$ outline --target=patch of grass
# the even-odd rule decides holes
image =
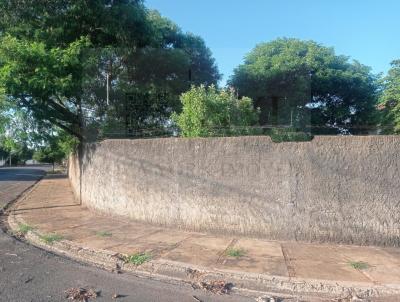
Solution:
[[[23,234],[25,235],[26,234],[30,231],[32,231],[34,228],[31,226],[27,224],[21,223],[18,226],[18,231]]]
[[[243,249],[239,248],[230,248],[226,251],[226,255],[230,257],[233,257],[238,258],[244,256],[246,253]]]
[[[102,237],[111,237],[112,235],[112,233],[107,231],[100,231],[96,233],[97,236]]]
[[[146,262],[151,260],[151,255],[147,253],[137,253],[130,255],[126,256],[124,260],[125,260],[126,263],[130,263],[135,265],[137,266],[141,265]]]
[[[360,261],[350,261],[349,264],[351,267],[357,270],[364,270],[369,268],[370,267],[368,263]]]
[[[55,242],[61,241],[64,237],[58,234],[52,233],[54,234],[45,234],[40,236],[40,239],[47,244],[53,244]]]

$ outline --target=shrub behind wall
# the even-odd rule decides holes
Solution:
[[[259,110],[254,108],[252,99],[246,97],[238,98],[234,90],[228,89],[219,90],[214,86],[207,87],[203,86],[196,87],[194,85],[190,90],[182,94],[180,98],[183,108],[182,113],[173,115],[173,119],[179,127],[183,137],[196,137],[229,136],[254,134],[256,130],[251,127],[257,124],[259,114]]]

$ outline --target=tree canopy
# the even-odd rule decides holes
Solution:
[[[183,31],[172,21],[163,17],[156,11],[147,9],[142,0],[64,0],[44,1],[23,0],[19,1],[0,1],[0,95],[13,109],[14,118],[21,114],[36,121],[37,125],[29,129],[45,125],[50,133],[67,133],[81,140],[121,131],[123,135],[143,129],[164,128],[171,123],[171,114],[176,111],[175,118],[182,112],[180,122],[190,106],[189,96],[193,98],[191,102],[205,105],[209,101],[199,102],[202,92],[209,99],[229,100],[233,104],[247,104],[248,100],[253,100],[252,109],[260,107],[259,124],[290,125],[292,129],[312,127],[314,133],[364,133],[377,126],[380,115],[387,131],[399,131],[398,85],[399,61],[393,62],[393,67],[383,82],[384,90],[379,105],[382,115],[377,114],[377,101],[381,92],[378,77],[372,73],[370,68],[345,56],[337,55],[333,49],[311,41],[283,38],[257,45],[245,58],[244,63],[237,67],[228,83],[238,94],[235,102],[230,90],[219,91],[217,86],[221,76],[211,52],[201,37]],[[10,118],[0,112],[0,133]],[[218,125],[226,123],[219,121],[210,122]],[[245,125],[254,123],[246,120]]]
[[[31,127],[32,123],[36,124],[28,114],[26,111],[18,110],[9,103],[6,98],[0,97],[0,155],[3,159],[9,157],[11,153],[12,163],[23,163],[31,157],[33,152],[30,146],[36,135],[31,131]]]
[[[243,64],[237,67],[228,83],[238,90],[240,95],[246,95],[254,99],[256,106],[261,107],[261,123],[284,124],[294,123],[294,122],[334,128],[338,129],[342,127],[346,128],[375,125],[375,108],[377,97],[377,77],[371,73],[370,68],[356,61],[350,62],[348,57],[335,54],[334,50],[312,41],[282,38],[268,43],[261,43],[247,55]]]
[[[88,47],[90,42],[85,38],[71,43],[65,48],[55,48],[47,49],[45,43],[20,39],[5,35],[1,40],[0,53],[0,84],[4,89],[5,93],[9,100],[18,107],[28,109],[37,121],[46,120],[75,136],[82,138],[79,110],[82,101],[80,93],[83,67],[78,57],[84,48]]]
[[[69,154],[73,151],[76,146],[77,142],[75,138],[62,131],[48,136],[45,144],[36,148],[36,149],[32,156],[33,159],[41,163],[49,163],[53,164],[53,170],[55,163],[60,163],[67,158]]]
[[[19,107],[29,110],[36,120],[45,120],[82,140],[87,135],[83,128],[99,128],[98,123],[108,118],[119,122],[128,116],[136,121],[134,127],[140,127],[160,122],[174,110],[179,109],[179,94],[189,88],[191,83],[217,83],[220,75],[210,51],[200,37],[184,33],[174,23],[162,17],[156,12],[147,10],[141,0],[97,0],[93,1],[75,0],[58,0],[47,2],[25,1],[0,1],[0,13],[3,17],[0,21],[0,86],[7,98]],[[126,95],[139,92],[140,95],[149,94],[146,98],[142,97],[128,100],[137,103],[126,107]],[[107,102],[105,93],[107,77],[113,99],[111,104]],[[160,91],[168,96],[160,99]]]
[[[382,95],[380,99],[380,103],[378,107],[381,111],[382,120],[381,121],[382,127],[385,133],[400,133],[400,60],[396,60],[391,63],[391,67],[392,66],[387,75],[383,80],[383,91]]]
[[[181,107],[179,100],[180,94],[190,89],[190,85],[216,85],[221,77],[210,50],[206,46],[202,38],[189,33],[184,33],[171,21],[162,17],[155,11],[149,11],[148,16],[154,32],[152,45],[138,49],[121,48],[103,49],[97,53],[97,66],[90,77],[91,81],[86,90],[91,94],[86,98],[92,101],[91,108],[97,111],[96,115],[104,118],[103,129],[105,133],[126,128],[132,131],[161,127],[167,124],[173,111],[180,111]],[[110,77],[110,96],[108,106],[106,100],[106,75]]]
[[[2,17],[0,21],[0,32],[10,35],[19,39],[27,39],[31,41],[42,42],[49,48],[56,47],[64,48],[85,36],[95,47],[102,47],[111,45],[118,46],[142,47],[149,44],[151,37],[151,28],[147,20],[147,13],[142,0],[60,0],[44,1],[30,0],[10,1],[0,1],[0,10]]]
[[[76,139],[72,136],[45,120],[37,120],[29,110],[17,106],[5,98],[0,101],[0,156],[8,159],[11,153],[12,164],[24,164],[27,160],[32,159],[35,150],[42,150],[46,148],[54,149],[52,148],[57,145],[59,150],[58,154],[63,153],[63,157],[66,157],[76,144]]]

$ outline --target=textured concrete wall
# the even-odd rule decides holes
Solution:
[[[386,136],[350,137],[316,137],[312,142],[274,144],[269,137],[253,137],[186,139],[112,140],[86,146],[80,164],[77,158],[71,158],[70,177],[75,190],[79,195],[79,175],[82,168],[82,202],[88,206],[108,214],[123,215],[136,220],[193,230],[231,233],[273,239],[286,239],[400,246],[400,136]]]

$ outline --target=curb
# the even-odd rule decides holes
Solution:
[[[352,297],[356,296],[364,299],[400,295],[400,284],[373,285],[365,283],[306,279],[272,276],[263,274],[247,273],[236,271],[211,269],[190,264],[160,259],[154,259],[139,266],[124,262],[121,254],[107,250],[97,250],[84,247],[65,239],[49,244],[45,243],[41,238],[43,234],[34,228],[22,236],[31,244],[45,250],[116,273],[127,272],[140,277],[150,278],[162,281],[168,280],[188,283],[193,285],[197,283],[218,280],[225,280],[234,285],[233,291],[240,294],[259,293],[277,293],[281,296],[291,296],[295,294],[312,297],[325,298]],[[31,189],[11,203],[8,209],[8,226],[13,233],[18,232],[19,225],[26,223],[23,219],[15,214],[13,209],[18,202],[25,199],[35,188],[39,181]]]

